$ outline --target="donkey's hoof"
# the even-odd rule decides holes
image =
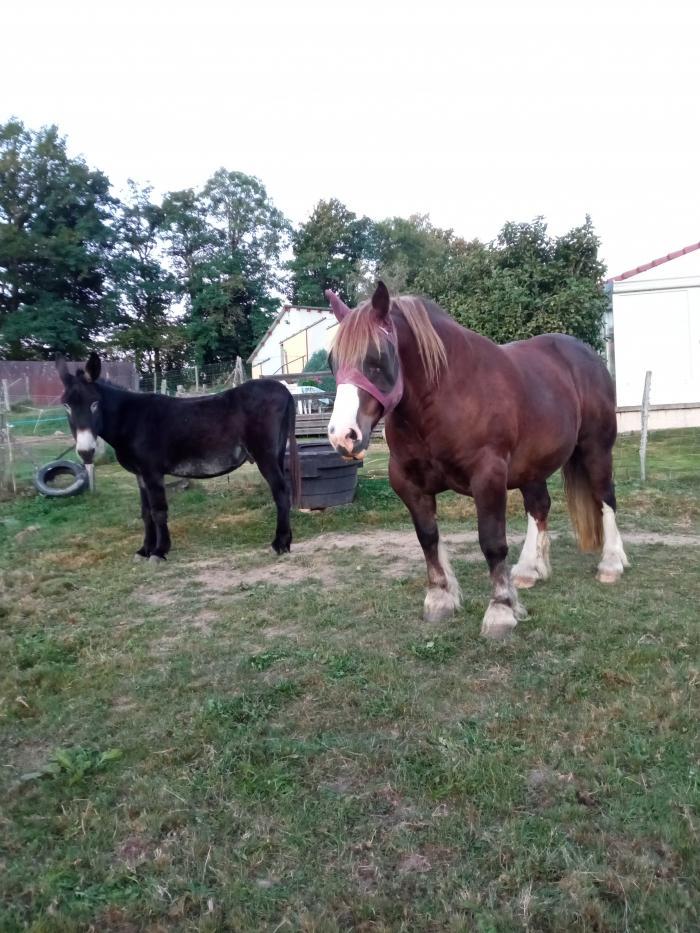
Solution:
[[[165,558],[161,556],[155,554],[151,554],[148,559],[149,563],[156,566],[162,566],[165,562]]]
[[[486,612],[482,623],[481,632],[482,636],[494,640],[503,640],[510,636],[518,621],[512,609],[508,606],[502,603],[497,603],[492,600]]]
[[[133,563],[140,563],[149,559],[146,555],[139,552],[136,552],[133,557]]]

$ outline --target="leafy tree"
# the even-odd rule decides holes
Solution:
[[[302,371],[306,373],[323,372],[328,371],[327,375],[302,381],[300,384],[317,386],[326,392],[335,393],[336,389],[336,382],[329,370],[328,352],[324,349],[320,349],[310,356]]]
[[[413,215],[407,219],[396,217],[384,220],[376,224],[374,235],[374,248],[376,267],[375,279],[382,278],[393,293],[410,293],[415,291],[420,275],[431,269],[441,266],[446,260],[455,238],[451,230],[443,230],[434,226],[426,215]]]
[[[176,359],[182,357],[182,339],[170,313],[176,294],[176,278],[164,265],[163,237],[165,226],[165,211],[151,200],[152,188],[140,189],[133,181],[129,181],[127,202],[120,206],[116,224],[117,244],[112,271],[119,299],[120,319],[114,337],[118,346],[133,353],[138,368],[160,377],[164,366],[169,369]]]
[[[244,358],[251,352],[257,339],[267,328],[280,302],[274,295],[285,287],[279,272],[281,254],[286,245],[289,223],[270,200],[262,183],[254,177],[221,169],[208,181],[201,194],[188,190],[167,195],[163,205],[168,232],[168,250],[180,279],[180,287],[187,306],[185,321],[188,337],[196,359],[199,363],[230,362],[238,355]]]
[[[486,246],[478,242],[453,241],[448,254],[438,265],[424,268],[415,279],[418,288],[443,305],[460,323],[501,343],[548,332],[570,333],[599,350],[602,346],[602,325],[606,302],[601,283],[605,268],[598,258],[599,241],[588,216],[584,224],[557,238],[551,238],[541,217],[530,224],[506,224],[494,244]]]
[[[294,257],[289,265],[292,277],[292,301],[299,305],[326,306],[325,290],[329,288],[339,293],[347,303],[354,305],[363,290],[366,269],[365,264],[375,258],[374,225],[367,217],[359,218],[337,199],[317,203],[308,221],[300,226],[292,235]]]
[[[14,118],[0,127],[0,354],[13,359],[51,358],[57,351],[82,357],[111,319],[112,306],[106,291],[109,252],[113,237],[109,222],[114,206],[107,177],[99,171],[90,170],[82,159],[68,157],[65,142],[54,125],[34,132]]]

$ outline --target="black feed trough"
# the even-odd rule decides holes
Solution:
[[[361,461],[345,460],[324,440],[299,443],[299,450],[301,485],[301,494],[300,507],[308,509],[319,509],[351,503],[354,497],[358,478],[357,469],[363,465]],[[286,466],[288,478],[288,456]]]

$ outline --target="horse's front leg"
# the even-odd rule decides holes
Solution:
[[[409,480],[398,465],[390,461],[389,476],[392,487],[409,509],[419,542],[423,550],[426,561],[429,587],[424,602],[424,621],[434,623],[451,616],[460,606],[461,596],[459,585],[452,570],[446,550],[440,539],[436,516],[436,505],[435,496],[426,493]]]
[[[171,547],[171,542],[167,523],[168,513],[168,507],[164,484],[164,479],[162,475],[154,474],[142,475],[143,486],[145,490],[149,505],[151,518],[155,532],[155,545],[150,549],[149,561],[156,563],[164,560]]]
[[[479,544],[488,564],[492,587],[492,596],[482,623],[481,634],[488,638],[498,639],[506,637],[527,614],[520,602],[511,578],[510,570],[506,562],[508,551],[506,535],[507,467],[502,459],[494,457],[481,464],[477,472],[472,475],[471,486],[477,512]]]
[[[137,551],[134,557],[135,560],[146,559],[150,556],[156,545],[156,528],[151,513],[151,507],[145,483],[141,475],[137,475],[141,504],[141,513],[144,526],[144,539],[142,547]]]

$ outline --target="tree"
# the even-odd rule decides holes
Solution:
[[[307,379],[300,382],[301,385],[312,385],[317,386],[325,392],[332,393],[336,393],[336,383],[335,379],[329,370],[329,364],[328,353],[325,349],[320,349],[311,355],[303,369],[303,372],[307,373],[327,372],[327,375]]]
[[[280,273],[280,256],[287,242],[288,222],[271,201],[259,179],[240,173],[219,169],[200,193],[189,190],[168,194],[163,205],[168,233],[168,250],[180,279],[181,292],[186,302],[185,324],[195,358],[199,363],[232,362],[238,354],[245,359],[269,324],[279,302],[274,293],[283,290],[284,282]]]
[[[292,235],[294,257],[289,265],[292,277],[292,301],[299,305],[326,306],[325,289],[337,291],[349,305],[354,305],[362,291],[366,271],[363,264],[374,259],[373,224],[367,217],[359,218],[337,199],[317,203],[308,221],[300,226]]]
[[[602,348],[602,327],[607,301],[601,287],[605,268],[598,258],[599,242],[588,216],[583,224],[559,238],[551,238],[542,217],[532,223],[506,224],[495,242],[487,246],[477,242],[453,241],[448,254],[440,265],[423,270],[416,278],[418,288],[443,305],[460,323],[501,343],[549,332],[569,333],[598,349]]]
[[[133,352],[138,370],[150,372],[159,378],[165,362],[167,369],[173,365],[173,356],[182,357],[182,337],[178,335],[170,310],[176,296],[176,278],[164,265],[163,239],[165,227],[165,213],[162,207],[153,203],[151,199],[152,188],[140,189],[133,181],[129,181],[127,201],[120,205],[116,226],[117,244],[112,270],[119,303],[120,318],[114,335],[115,341],[122,349]]]
[[[89,168],[82,159],[68,157],[65,140],[54,125],[34,132],[15,119],[0,127],[0,353],[14,359],[48,358],[59,352],[82,357],[111,319],[112,306],[106,287],[109,252],[113,238],[109,223],[114,205],[106,175]]]
[[[376,224],[374,236],[374,248],[376,267],[375,279],[380,277],[393,293],[410,293],[415,291],[420,277],[429,275],[431,271],[444,263],[455,240],[453,232],[435,227],[426,215],[413,215],[407,219],[398,217],[383,220]]]

